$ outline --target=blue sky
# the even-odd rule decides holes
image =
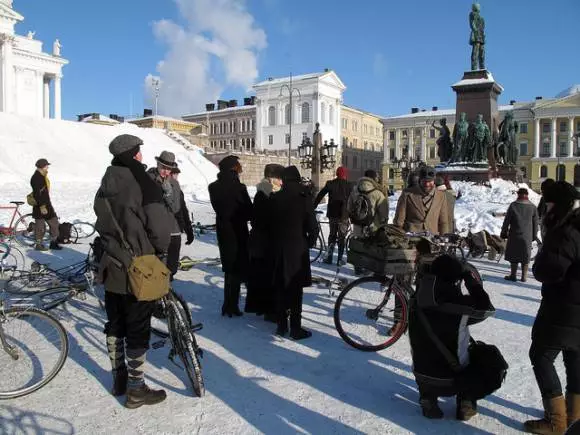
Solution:
[[[149,74],[162,76],[160,112],[171,114],[195,111],[218,95],[227,99],[244,97],[251,83],[264,78],[332,69],[337,72],[347,87],[344,99],[346,104],[382,115],[402,114],[414,107],[454,107],[455,101],[450,85],[461,78],[462,72],[469,68],[468,19],[471,0],[360,0],[356,2],[333,0],[101,0],[95,2],[74,0],[42,1],[14,0],[14,8],[26,18],[16,29],[20,35],[35,29],[37,39],[44,40],[44,51],[51,51],[54,39],[58,37],[62,44],[62,55],[71,61],[64,69],[63,90],[63,116],[69,120],[81,113],[92,112],[129,114],[131,105],[135,114],[152,105],[146,78]],[[580,0],[482,0],[481,5],[487,28],[487,66],[505,89],[500,101],[532,100],[536,96],[550,97],[574,83],[580,83],[580,58],[578,52],[580,37]]]

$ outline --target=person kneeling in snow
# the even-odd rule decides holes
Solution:
[[[495,391],[501,385],[507,366],[496,347],[471,340],[468,325],[482,321],[495,311],[474,267],[460,262],[456,258],[445,254],[436,258],[433,262],[429,273],[420,278],[417,288],[417,292],[411,303],[409,329],[414,373],[419,390],[422,412],[425,417],[433,419],[443,418],[443,413],[438,405],[438,396],[457,396],[456,419],[467,420],[477,414],[476,401]],[[463,295],[461,289],[461,281],[465,282],[469,295]]]

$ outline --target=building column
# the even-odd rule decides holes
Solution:
[[[54,79],[54,119],[60,120],[61,118],[61,81],[62,75],[56,75]]]
[[[386,164],[390,162],[390,157],[388,135],[388,130],[383,130],[383,164]]]
[[[37,91],[37,100],[36,115],[39,119],[44,117],[44,73],[41,71],[36,71]]]
[[[400,159],[402,155],[401,135],[401,130],[397,128],[396,130],[395,128],[395,158]]]
[[[50,119],[50,78],[46,76],[44,76],[43,83],[43,117],[48,119],[49,117]]]
[[[539,118],[535,118],[534,135],[534,148],[535,146],[534,157],[539,159],[540,155],[540,143],[541,133],[540,128],[541,128],[540,124],[540,120]]]
[[[556,151],[558,146],[557,141],[557,118],[552,118],[551,121],[552,121],[551,126],[552,127],[551,132],[551,140],[552,144],[551,153],[551,157],[553,158],[557,157]]]
[[[0,65],[1,71],[0,76],[1,80],[0,85],[0,111],[7,112],[13,112],[13,100],[12,96],[15,89],[15,74],[12,59],[14,37],[6,34],[0,34],[0,45],[2,62]]]
[[[424,127],[422,131],[421,142],[421,160],[424,162],[428,161],[427,160],[427,137],[428,131],[427,127]]]
[[[574,117],[570,117],[569,119],[568,132],[568,148],[569,146],[568,155],[570,157],[575,156],[574,141]]]
[[[408,140],[408,149],[409,149],[408,153],[409,159],[413,158],[414,156],[415,149],[414,138],[414,127],[413,127],[409,129]]]

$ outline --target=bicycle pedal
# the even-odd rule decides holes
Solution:
[[[203,325],[202,323],[199,323],[192,325],[190,329],[193,332],[197,332],[203,329]]]
[[[204,354],[203,350],[200,348],[199,347],[196,351],[196,354],[200,357],[198,358],[203,358]]]
[[[158,340],[160,341],[153,342],[151,345],[151,346],[153,349],[157,349],[161,348],[165,346],[165,340]]]

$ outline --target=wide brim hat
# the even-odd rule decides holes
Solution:
[[[545,192],[543,196],[546,203],[553,203],[557,206],[566,207],[571,207],[575,200],[580,199],[580,194],[573,185],[564,181],[557,181],[548,187]]]
[[[167,151],[163,151],[158,157],[155,157],[155,160],[160,164],[168,168],[173,169],[177,167],[178,166],[175,160],[175,154],[172,152]]]

